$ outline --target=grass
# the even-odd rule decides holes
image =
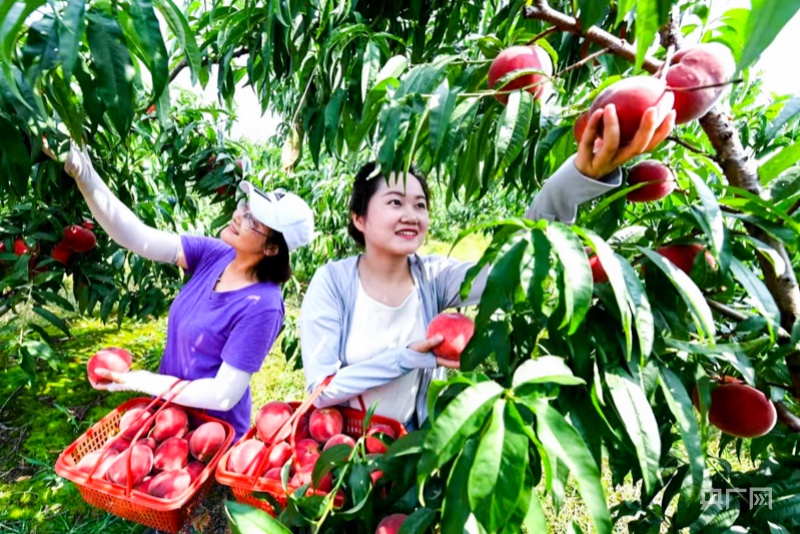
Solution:
[[[144,531],[142,527],[86,505],[73,484],[57,476],[52,468],[59,453],[100,418],[127,399],[138,395],[133,393],[109,394],[93,390],[86,381],[85,364],[89,357],[102,347],[123,346],[135,353],[135,368],[156,369],[163,350],[166,328],[166,318],[147,322],[124,322],[120,329],[91,318],[71,317],[70,322],[73,337],[59,341],[60,364],[57,370],[41,364],[35,385],[29,386],[27,377],[16,364],[0,371],[0,534],[11,533],[41,534],[58,533],[136,534]],[[294,369],[293,361],[286,362],[278,341],[251,383],[254,412],[268,400],[298,400],[304,396],[304,380],[302,370]],[[554,533],[571,531],[573,522],[587,532],[592,532],[589,519],[574,482],[570,481],[565,490],[565,501],[558,515],[549,500],[543,504]],[[610,469],[603,466],[603,480],[609,506],[637,498],[638,490],[629,479],[623,485],[611,487]],[[454,251],[453,256],[462,259],[477,259],[489,240],[479,236],[468,236]],[[434,242],[427,244],[424,253],[449,254],[449,245]],[[723,457],[739,469],[753,465],[746,459],[738,461],[728,448]],[[219,532],[223,530],[204,527],[191,532]],[[615,532],[626,532],[624,522],[616,524]],[[297,307],[288,307],[288,313],[297,316]],[[224,497],[224,487],[216,497],[217,503]]]

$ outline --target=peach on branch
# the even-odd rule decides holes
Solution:
[[[510,91],[522,88],[532,94],[535,99],[541,97],[548,76],[552,74],[552,63],[549,56],[545,50],[538,46],[512,46],[500,52],[493,61],[489,69],[488,78],[489,88],[498,91]],[[494,87],[499,80],[516,71],[535,69],[543,73],[530,72],[525,74],[521,74],[501,87]],[[496,99],[505,105],[508,101],[509,93],[495,94]]]
[[[640,126],[643,115],[651,107],[655,107],[657,111],[655,123],[660,124],[673,107],[674,97],[672,92],[668,91],[664,81],[655,77],[645,76],[633,76],[619,81],[604,89],[595,99],[589,111],[590,116],[609,105],[613,104],[616,110],[620,131],[619,146],[628,145],[633,139]],[[603,119],[598,124],[597,132],[599,136],[603,137]]]
[[[725,83],[729,81],[734,74],[736,69],[734,58],[729,48],[722,43],[704,43],[682,49],[674,55],[666,77],[667,84],[670,88],[679,90],[674,91],[674,108],[676,112],[676,123],[685,123],[699,118],[706,114],[720,98],[726,88]],[[692,89],[706,86],[715,86],[702,89]]]
[[[669,195],[676,187],[675,177],[671,169],[658,161],[646,160],[636,164],[629,170],[628,175],[627,182],[630,187],[641,183],[647,184],[627,193],[627,199],[630,202],[647,202],[660,200]]]
[[[777,422],[777,413],[774,405],[763,392],[745,384],[728,382],[716,385],[711,391],[711,401],[708,411],[710,423],[725,433],[734,436],[744,438],[753,438],[762,436],[770,432]],[[699,395],[696,388],[693,395],[694,406],[699,410]]]
[[[396,534],[400,529],[408,516],[404,514],[396,513],[398,514],[393,514],[386,517],[380,522],[376,530],[375,534]]]
[[[74,225],[64,228],[63,235],[63,241],[67,247],[71,248],[74,252],[83,253],[88,252],[96,246],[96,238],[94,233],[90,230],[78,225]]]
[[[717,265],[712,254],[705,249],[703,245],[697,243],[685,245],[669,245],[658,248],[657,252],[663,256],[676,266],[687,274],[690,274],[696,258],[700,252],[704,252],[704,256],[709,266],[713,268]]]

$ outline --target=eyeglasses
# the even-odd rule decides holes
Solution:
[[[253,218],[249,207],[249,203],[243,198],[238,204],[237,211],[243,211],[243,216],[248,225],[249,230],[267,238],[271,237],[269,235],[261,231],[256,228],[256,222]]]

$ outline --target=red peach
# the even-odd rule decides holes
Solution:
[[[289,404],[278,401],[273,401],[267,403],[260,408],[256,416],[256,423],[257,433],[260,440],[265,443],[270,443],[279,430],[289,418],[294,411]]]
[[[455,361],[459,361],[462,352],[469,342],[474,333],[474,322],[468,317],[459,313],[439,313],[431,322],[428,326],[426,337],[429,339],[438,334],[443,336],[443,341],[438,345],[432,349],[433,354],[439,357]]]
[[[671,88],[691,88],[725,83],[731,79],[735,72],[736,66],[732,53],[728,47],[720,43],[713,42],[700,44],[682,49],[674,55],[666,77],[667,85]],[[674,108],[676,112],[676,123],[684,123],[701,117],[707,113],[719,99],[727,87],[722,85],[699,90],[674,92]]]
[[[648,202],[662,199],[668,195],[675,189],[676,185],[675,177],[671,169],[658,161],[648,160],[636,164],[629,170],[627,182],[629,186],[644,183],[648,184],[628,193],[626,198],[630,202]]]
[[[504,50],[497,55],[490,66],[488,74],[488,88],[500,91],[510,91],[522,88],[533,95],[534,99],[538,99],[543,93],[547,77],[552,74],[552,63],[548,53],[538,46],[512,46]],[[531,73],[520,75],[501,87],[495,88],[495,84],[502,78],[513,71],[523,70],[536,69],[546,74]],[[494,95],[497,100],[504,104],[508,103],[509,93]]]
[[[391,426],[381,423],[376,423],[371,426],[367,433],[366,446],[368,453],[386,453],[387,448],[384,442],[380,439],[376,437],[370,437],[379,434],[385,434],[387,438],[396,439],[397,435],[395,431]]]
[[[192,435],[189,444],[190,451],[193,457],[205,463],[212,458],[222,446],[225,440],[226,435],[224,427],[219,422],[211,421],[201,425],[191,432]]]
[[[188,461],[189,451],[189,445],[183,438],[172,437],[163,441],[156,450],[154,456],[154,467],[159,470],[171,471],[180,469],[184,467]]]
[[[191,475],[184,469],[172,471],[164,471],[155,476],[150,482],[148,492],[155,497],[170,500],[180,497],[187,490],[191,484]]]
[[[614,104],[616,109],[620,130],[619,146],[624,146],[629,144],[633,139],[640,126],[642,118],[648,108],[653,107],[657,109],[656,123],[660,124],[672,108],[674,100],[674,94],[666,89],[666,85],[663,80],[648,76],[635,76],[620,80],[605,89],[596,97],[589,111],[591,117],[597,110],[604,109],[607,105]],[[603,137],[603,123],[602,118],[598,124],[598,136]]]
[[[120,420],[120,431],[125,439],[133,439],[138,431],[144,426],[148,419],[152,414],[143,407],[134,407],[123,414]]]
[[[89,382],[93,386],[109,384],[111,382],[99,376],[95,373],[99,369],[103,369],[118,373],[124,373],[129,371],[132,363],[132,354],[125,349],[116,347],[109,347],[99,351],[92,356],[87,363],[87,370]]]
[[[267,450],[263,442],[253,439],[249,439],[239,444],[232,449],[228,461],[227,469],[235,473],[252,475],[259,464],[267,454]]]
[[[333,436],[342,433],[344,422],[341,412],[335,408],[322,408],[312,412],[309,421],[309,430],[311,437],[320,443],[324,443]]]
[[[281,467],[292,457],[292,453],[291,446],[286,441],[275,444],[269,452],[269,456],[267,466],[268,468]]]
[[[349,436],[345,434],[337,434],[330,438],[325,444],[323,448],[323,452],[331,447],[338,445],[348,445],[351,449],[355,447],[355,441]]]
[[[173,437],[181,438],[187,434],[189,430],[189,425],[188,416],[184,410],[175,406],[169,406],[157,414],[155,418],[155,424],[151,435],[156,441],[161,442]]]
[[[380,522],[374,534],[396,534],[400,529],[408,516],[404,514],[396,513],[398,514],[393,514],[386,517]]]
[[[73,225],[64,228],[63,233],[63,240],[66,245],[74,251],[80,253],[85,253],[96,247],[96,235],[90,230],[78,225]]]
[[[108,470],[106,477],[109,481],[122,486],[126,486],[128,479],[128,458],[130,455],[130,467],[131,483],[133,487],[141,482],[149,473],[153,467],[153,452],[148,446],[136,444],[126,451],[118,455]]]

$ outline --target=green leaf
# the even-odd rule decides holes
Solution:
[[[470,387],[462,392],[450,402],[443,412],[436,419],[426,437],[423,454],[418,466],[418,481],[421,486],[428,475],[446,463],[461,449],[468,438],[482,427],[486,416],[491,409],[494,402],[502,393],[503,389],[496,383],[492,381],[485,381]]]
[[[770,45],[781,30],[793,17],[800,7],[800,0],[752,0],[750,16],[748,18],[745,34],[741,39],[744,45],[736,70],[741,70],[756,62],[766,48]]]
[[[514,374],[512,382],[512,387],[516,388],[523,384],[538,383],[554,383],[562,385],[580,385],[585,384],[584,380],[575,376],[572,371],[561,357],[549,355],[527,360],[518,367]]]
[[[411,534],[427,532],[436,519],[436,513],[433,509],[423,507],[415,510],[413,513],[406,518],[397,533],[398,534]]]
[[[777,132],[790,120],[800,112],[800,95],[796,95],[786,102],[777,117],[771,123],[765,135],[770,140],[772,140]]]
[[[588,230],[584,231],[579,229],[577,232],[587,237],[592,244],[599,260],[609,280],[620,315],[623,331],[626,341],[626,358],[631,358],[633,339],[631,325],[631,310],[629,306],[631,299],[619,260],[609,245],[598,235]]]
[[[638,71],[642,66],[648,50],[653,43],[656,34],[660,25],[658,0],[637,0],[636,5],[636,16],[635,20],[636,36],[635,34],[637,50],[635,65],[635,70]]]
[[[158,99],[168,85],[169,69],[168,64],[169,58],[151,0],[131,0],[131,13],[139,40],[146,54],[151,54],[144,59],[152,75],[154,99]]]
[[[69,329],[66,322],[62,319],[53,313],[43,308],[39,307],[34,307],[32,310],[42,317],[55,326],[63,332],[68,336],[71,336]]]
[[[44,0],[28,0],[22,1],[4,0],[0,5],[0,60],[0,67],[10,90],[22,103],[29,105],[24,99],[17,86],[13,72],[13,58],[15,46],[19,32],[29,15],[44,4]]]
[[[579,16],[580,23],[582,28],[587,28],[599,22],[604,18],[608,5],[608,0],[578,0],[578,5],[580,9]]]
[[[234,534],[290,534],[292,532],[267,513],[251,506],[233,501],[225,500],[225,507],[226,513],[232,530]]]
[[[458,158],[464,143],[468,135],[471,131],[479,106],[480,99],[476,97],[469,97],[462,100],[456,107],[449,118],[448,123],[446,139],[442,144],[440,161],[448,157],[454,158]],[[433,120],[433,114],[430,119]]]
[[[548,453],[569,468],[577,483],[578,489],[598,534],[610,534],[613,530],[601,478],[601,473],[588,448],[575,428],[570,425],[563,416],[542,399],[528,405],[537,416],[537,434]]]
[[[120,27],[117,21],[103,14],[94,13],[88,17],[89,21],[87,32],[91,53],[94,60],[92,64],[97,78],[97,92],[105,104],[108,114],[115,129],[122,139],[127,138],[133,119],[133,81],[135,70]]]
[[[81,143],[82,137],[83,117],[79,110],[77,99],[71,89],[71,86],[67,85],[57,72],[53,72],[51,76],[51,83],[48,88],[51,92],[52,102],[72,138],[77,140]]]
[[[665,273],[676,288],[681,298],[685,301],[691,312],[693,321],[697,328],[698,333],[709,340],[713,344],[716,334],[716,328],[711,311],[702,293],[689,276],[656,252],[642,247],[636,247],[642,252],[661,270]]]
[[[687,170],[686,173],[690,178],[702,204],[702,208],[695,211],[701,215],[698,218],[698,222],[706,235],[707,235],[711,244],[714,255],[720,259],[721,268],[725,271],[729,262],[729,254],[724,254],[724,259],[722,256],[725,249],[725,230],[720,208],[715,195],[702,178],[695,173]]]
[[[783,148],[780,152],[773,156],[759,167],[758,172],[761,183],[766,185],[782,173],[800,161],[800,139],[792,144]]]
[[[468,482],[468,494],[470,506],[479,522],[490,532],[498,531],[515,509],[521,493],[528,462],[528,438],[522,429],[524,425],[519,414],[513,404],[507,405],[505,399],[498,399],[494,405],[492,417],[487,428],[483,432]]]
[[[444,490],[444,499],[442,507],[441,526],[441,534],[464,534],[465,525],[471,513],[468,492],[468,484],[470,473],[474,463],[479,441],[476,437],[467,441],[455,462]]]
[[[636,4],[636,0],[619,0],[617,7],[617,13],[616,17],[615,26],[617,26],[624,21],[626,15],[633,9]]]
[[[153,0],[156,7],[163,15],[172,32],[176,37],[182,48],[189,66],[191,74],[192,84],[196,84],[202,68],[201,55],[194,36],[195,34],[191,29],[185,17],[178,7],[170,0]]]
[[[324,127],[326,144],[330,153],[336,156],[339,155],[339,144],[337,139],[341,131],[341,116],[343,107],[347,98],[347,94],[343,89],[339,88],[333,94],[325,108],[324,117]]]
[[[58,29],[59,45],[59,56],[62,66],[62,71],[64,78],[68,84],[77,61],[79,48],[85,28],[85,0],[70,0],[65,10]]]
[[[533,113],[534,103],[532,95],[526,91],[515,91],[509,94],[508,103],[501,115],[497,129],[497,135],[495,149],[497,161],[501,162],[497,169],[498,175],[514,161],[521,151],[528,134]]]
[[[531,488],[529,508],[525,517],[523,523],[529,533],[540,532],[549,532],[547,518],[538,495],[536,488]]]
[[[664,338],[665,345],[692,354],[714,355],[717,358],[708,358],[717,364],[719,360],[723,361],[731,365],[746,381],[751,384],[755,382],[755,372],[752,363],[747,355],[747,349],[757,349],[765,343],[770,343],[769,339],[763,338],[744,343],[717,343],[712,346],[705,345],[700,343],[681,341],[674,338]]]
[[[485,289],[481,295],[479,311],[475,322],[483,325],[488,324],[493,314],[499,309],[504,311],[512,308],[514,303],[524,299],[520,282],[522,261],[528,249],[529,243],[526,239],[520,239],[504,254],[497,260],[488,275]]]
[[[429,122],[429,135],[430,147],[432,156],[435,161],[439,161],[439,153],[449,130],[451,117],[455,107],[457,93],[450,90],[449,84],[446,78],[437,88],[432,97],[428,100]],[[463,117],[463,109],[462,115],[455,119],[460,121]],[[445,154],[446,158],[450,154]]]
[[[640,349],[642,356],[649,356],[652,351],[655,335],[654,320],[650,304],[643,286],[637,274],[625,258],[617,255],[617,258],[622,269],[624,278],[627,288],[629,299],[629,304],[634,314],[634,322],[637,333]]]
[[[756,274],[736,258],[732,258],[730,267],[733,274],[748,294],[753,304],[759,312],[768,322],[768,327],[772,336],[774,336],[774,329],[780,328],[780,312],[770,291]]]
[[[690,469],[691,483],[688,502],[679,503],[683,506],[688,506],[699,499],[703,484],[705,465],[705,455],[700,430],[693,409],[692,400],[678,376],[669,369],[662,366],[660,370],[660,384],[670,410],[675,417],[680,435],[687,454]]]
[[[365,47],[362,58],[361,87],[362,102],[366,101],[367,97],[372,81],[376,76],[380,68],[380,60],[381,58],[380,49],[374,41],[370,40]]]
[[[652,496],[657,486],[659,478],[659,467],[661,451],[661,441],[658,425],[647,397],[639,383],[624,371],[619,369],[612,372],[606,372],[605,376],[614,404],[625,427],[626,432],[634,445],[642,475],[646,494]]]
[[[556,254],[559,258],[564,272],[564,282],[563,293],[558,296],[565,309],[565,316],[560,328],[570,324],[569,335],[575,332],[587,313],[591,302],[593,282],[590,267],[581,242],[573,232],[564,224],[557,222],[552,222],[547,225],[546,234]]]
[[[390,58],[384,65],[375,77],[375,86],[377,86],[386,79],[399,79],[400,76],[406,68],[408,64],[407,58],[401,55],[397,55]]]

